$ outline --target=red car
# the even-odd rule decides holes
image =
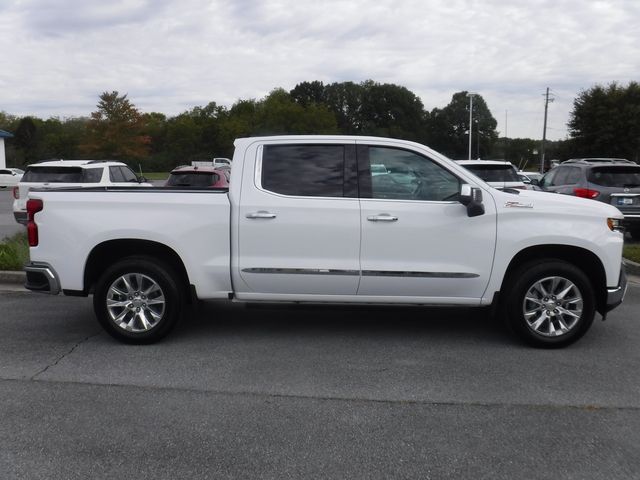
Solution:
[[[211,188],[228,188],[229,184],[229,174],[227,171],[210,167],[186,166],[182,166],[176,168],[170,172],[170,175],[164,186],[171,187]]]

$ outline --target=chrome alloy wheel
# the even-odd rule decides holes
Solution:
[[[566,334],[578,324],[583,312],[583,295],[574,283],[564,277],[552,276],[541,279],[533,284],[527,292],[523,301],[523,314],[529,328],[539,335],[550,337],[556,337]]]
[[[165,296],[159,284],[151,278],[143,274],[137,273],[127,273],[117,278],[109,287],[106,298],[106,307],[109,315],[114,324],[126,331],[136,333],[145,332],[154,328],[163,317],[166,305]]]

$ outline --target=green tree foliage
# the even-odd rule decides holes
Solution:
[[[571,137],[575,140],[574,151],[580,156],[624,157],[640,162],[640,84],[631,81],[627,86],[621,86],[614,82],[606,86],[597,85],[580,93],[575,100],[568,124]]]
[[[149,151],[150,138],[144,134],[144,121],[143,117],[136,107],[127,99],[127,95],[121,95],[116,91],[101,93],[96,112],[92,112],[91,117],[87,125],[86,142],[80,147],[83,153],[97,159],[138,159],[146,157]]]
[[[32,117],[27,116],[21,119],[14,134],[13,144],[21,151],[23,155],[22,159],[26,162],[30,162],[34,160],[37,154],[38,140],[38,130],[36,126],[36,123]]]
[[[429,144],[452,158],[468,158],[469,148],[469,111],[470,103],[467,91],[462,91],[454,94],[450,103],[442,109],[435,108],[431,111],[429,126]],[[496,130],[497,122],[491,113],[481,95],[475,94],[473,100],[472,129],[472,138],[473,144],[471,150],[472,158],[488,158],[498,137]]]
[[[325,105],[311,103],[305,107],[295,102],[289,93],[282,89],[275,89],[263,100],[257,103],[255,112],[256,120],[252,134],[326,134],[337,133],[337,127],[335,118]]]
[[[319,105],[325,105],[335,116],[338,130],[344,134],[387,136],[412,140],[421,140],[425,138],[426,120],[428,116],[420,99],[405,87],[392,84],[382,84],[369,80],[358,84],[351,82],[333,83],[325,86],[321,81],[303,82],[292,89],[290,94],[294,101],[300,105],[308,108]]]

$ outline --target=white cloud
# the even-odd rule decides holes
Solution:
[[[228,105],[240,98],[260,98],[277,86],[289,89],[304,80],[341,81],[371,79],[405,86],[420,96],[426,108],[444,107],[456,91],[469,90],[482,94],[504,134],[505,110],[508,110],[508,135],[540,138],[542,131],[543,91],[549,85],[557,96],[549,111],[549,138],[564,138],[569,113],[577,93],[598,83],[634,80],[640,68],[639,39],[640,3],[633,0],[586,1],[512,0],[387,1],[229,0],[225,1],[185,0],[178,2],[142,0],[64,0],[52,2],[8,0],[0,17],[3,69],[0,78],[0,109],[11,113],[61,116],[88,115],[95,107],[99,93],[110,89],[125,92],[140,109],[172,114],[213,101]]]

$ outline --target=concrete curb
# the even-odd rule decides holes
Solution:
[[[0,271],[0,283],[25,285],[26,277],[26,273],[23,271]]]

